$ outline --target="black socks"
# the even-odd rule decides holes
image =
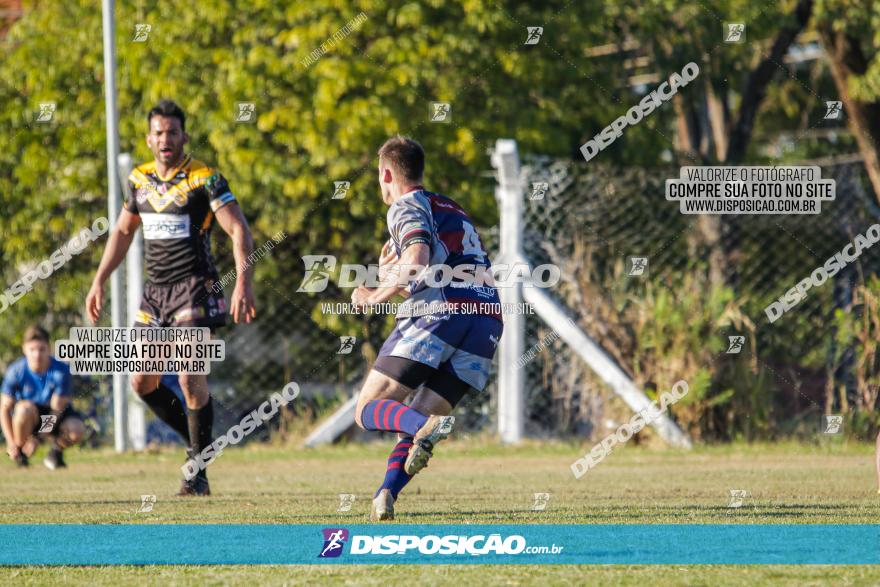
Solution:
[[[171,389],[160,383],[156,390],[142,398],[157,416],[175,430],[189,447],[187,452],[192,459],[206,447],[210,445],[213,440],[212,434],[213,420],[213,405],[210,396],[207,403],[200,408],[190,408],[186,413],[184,406]]]
[[[160,419],[167,424],[179,434],[186,444],[190,445],[190,429],[188,425],[186,413],[183,404],[170,388],[160,383],[157,389],[151,393],[144,396],[141,396],[143,400]]]
[[[200,408],[190,409],[187,416],[191,451],[194,455],[198,454],[212,442],[213,409],[212,400],[209,395],[208,402]]]

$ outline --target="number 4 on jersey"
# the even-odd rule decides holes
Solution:
[[[476,263],[483,263],[485,252],[482,248],[480,240],[473,226],[470,222],[464,221],[462,222],[464,233],[462,240],[463,254],[468,255],[473,255]]]

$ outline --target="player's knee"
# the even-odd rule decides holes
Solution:
[[[39,413],[36,406],[32,401],[22,400],[15,403],[13,414],[13,422],[19,422],[31,419]]]
[[[180,373],[178,379],[181,389],[184,394],[193,396],[206,395],[208,391],[207,379],[204,375]]]
[[[355,413],[355,421],[358,426],[362,429],[366,430],[363,425],[361,415],[362,417],[363,406],[362,402],[358,402]]]
[[[131,378],[131,386],[133,391],[140,396],[148,395],[154,391],[158,386],[158,385],[154,378],[143,375],[133,375]]]
[[[62,423],[61,430],[62,436],[71,444],[76,444],[80,443],[84,435],[84,425],[82,421],[76,418],[69,418]]]
[[[202,407],[208,400],[209,395],[208,392],[207,379],[202,375],[179,374],[179,383],[188,407],[193,408]]]

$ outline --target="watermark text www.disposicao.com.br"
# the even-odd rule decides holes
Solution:
[[[498,534],[468,536],[452,535],[443,536],[433,535],[424,536],[410,535],[396,535],[378,536],[356,535],[352,537],[350,555],[401,555],[411,551],[424,555],[459,555],[466,554],[474,556],[489,555],[550,554],[560,554],[565,547],[554,544],[529,546],[522,535],[512,535],[504,537]]]

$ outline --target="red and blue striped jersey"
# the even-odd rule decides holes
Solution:
[[[388,229],[398,257],[410,246],[418,242],[429,246],[429,266],[447,265],[449,271],[463,265],[473,266],[478,274],[481,268],[488,276],[491,268],[491,263],[473,224],[463,208],[449,197],[431,192],[419,187],[400,198],[391,205],[387,214]],[[441,287],[432,287],[423,279],[413,281],[409,287],[411,304],[439,302],[454,305],[463,303],[476,310],[468,313],[494,316],[500,320],[500,314],[495,311],[499,300],[497,291],[490,280],[484,285],[468,280],[453,278],[449,284]],[[439,273],[434,283],[443,281]],[[489,309],[486,304],[492,304],[495,309]]]

